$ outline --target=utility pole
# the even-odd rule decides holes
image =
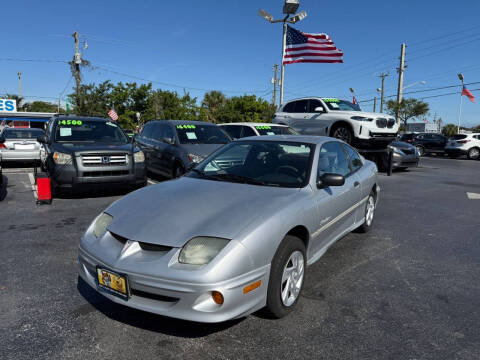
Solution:
[[[274,73],[274,77],[272,78],[273,88],[273,96],[272,103],[275,108],[276,108],[276,101],[277,91],[277,87],[279,80],[277,75],[278,73],[278,64],[274,64],[273,69]]]
[[[75,47],[74,60],[73,58],[75,73],[76,88],[77,102],[81,101],[80,100],[80,84],[81,80],[80,75],[80,66],[82,61],[81,59],[81,55],[79,51],[79,36],[78,31],[76,31],[71,35],[74,37],[75,41]]]
[[[381,92],[380,110],[380,114],[381,113],[383,112],[384,98],[384,85],[385,77],[389,76],[389,73],[383,73],[383,72],[378,76],[382,79]]]
[[[21,78],[22,72],[18,71],[20,72],[17,72],[18,79],[19,81],[19,98],[21,99],[23,96],[22,89],[22,85]]]
[[[373,112],[376,112],[376,105],[377,99],[378,98],[374,97],[373,108]]]
[[[397,101],[398,104],[400,104],[402,100],[403,90],[403,82],[405,66],[405,50],[406,46],[404,42],[401,45],[400,64],[399,68],[397,70],[399,75],[398,80]],[[397,110],[396,118],[398,122],[398,119],[399,115]]]

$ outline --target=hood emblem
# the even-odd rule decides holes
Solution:
[[[110,162],[110,157],[108,156],[103,156],[102,159],[102,163],[105,164],[109,164]]]

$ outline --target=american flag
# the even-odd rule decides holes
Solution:
[[[462,91],[461,96],[467,96],[470,100],[472,102],[476,101],[475,100],[475,98],[471,92],[464,86],[463,87]]]
[[[336,48],[335,44],[327,34],[310,34],[301,32],[287,25],[286,44],[283,60],[283,64],[288,64],[304,62],[305,63],[343,63],[343,52]]]
[[[117,121],[118,119],[118,115],[113,107],[108,113],[109,117],[114,121]]]

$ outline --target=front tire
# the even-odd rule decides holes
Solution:
[[[185,173],[185,171],[182,166],[183,165],[177,164],[174,169],[174,178],[178,178],[184,175]]]
[[[333,128],[332,133],[332,137],[339,139],[347,143],[348,144],[352,144],[353,138],[353,134],[351,130],[345,125],[338,125]]]
[[[417,145],[416,148],[420,157],[424,156],[425,152],[425,148],[423,146],[419,145]]]
[[[302,240],[297,237],[290,235],[286,235],[278,248],[272,261],[268,288],[266,309],[270,315],[276,318],[282,318],[291,312],[297,303],[302,290],[305,276],[306,262],[306,255],[305,245]]]
[[[467,155],[468,159],[473,160],[475,160],[479,158],[480,156],[480,149],[476,147],[472,147],[474,148],[469,149]]]
[[[365,208],[365,220],[363,224],[358,228],[359,232],[363,233],[367,233],[372,228],[376,206],[375,195],[373,191],[368,196]]]

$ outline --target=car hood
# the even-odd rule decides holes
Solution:
[[[341,111],[331,110],[330,109],[329,114],[336,114],[344,116],[359,116],[373,118],[379,118],[377,117],[384,118],[389,118],[393,117],[387,114],[371,112],[357,111]]]
[[[205,157],[209,155],[219,148],[225,145],[226,144],[182,144],[181,146],[187,153],[191,154],[200,155],[200,156]]]
[[[80,152],[86,152],[90,151],[94,152],[99,151],[123,151],[130,152],[132,149],[132,144],[130,143],[118,145],[112,144],[85,143],[55,143],[54,147],[56,151],[67,153]]]
[[[113,216],[113,221],[107,229],[111,232],[132,240],[174,247],[181,247],[190,239],[197,236],[211,236],[232,239],[253,222],[272,215],[277,211],[294,202],[299,193],[299,189],[291,188],[280,188],[183,177],[178,179],[165,182],[138,190],[113,203],[105,212]]]
[[[401,149],[410,149],[415,148],[414,146],[408,143],[400,141],[392,141],[390,144],[390,146],[395,147]]]

